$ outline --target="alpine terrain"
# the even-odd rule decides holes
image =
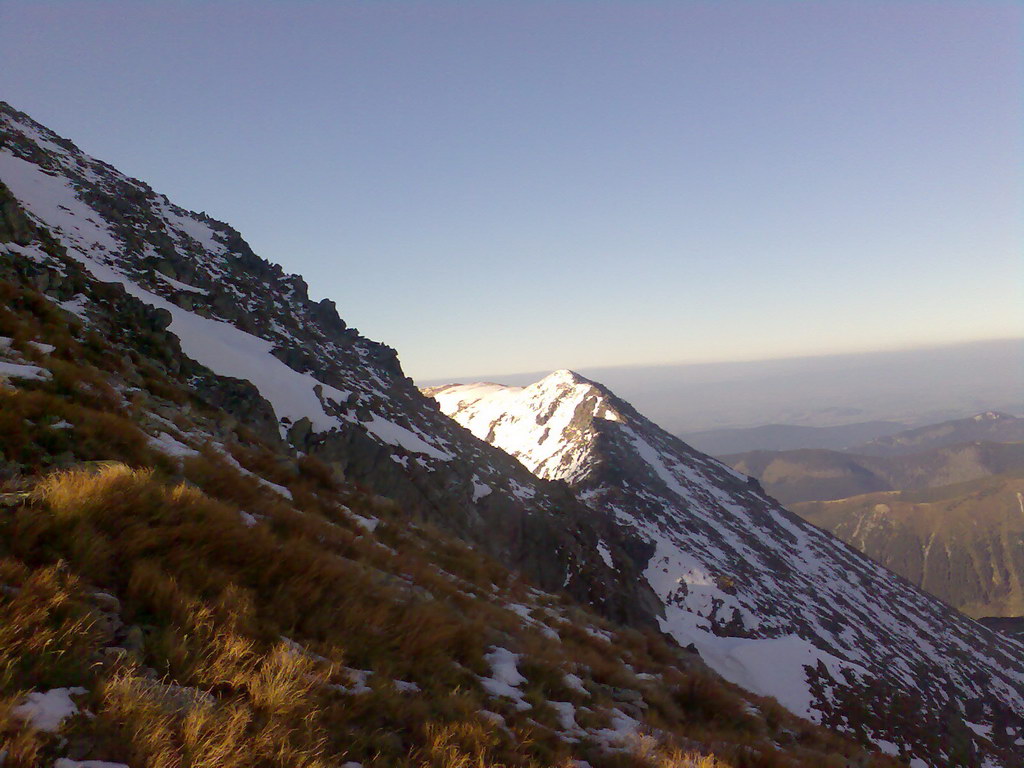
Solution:
[[[0,762],[5,767],[370,766],[680,766],[1018,766],[1024,758],[1024,646],[974,623],[781,508],[750,480],[665,433],[602,387],[563,370],[526,389],[486,385],[443,388],[427,398],[402,371],[395,351],[348,328],[331,301],[313,302],[302,279],[260,259],[231,227],[178,206],[0,102]]]
[[[775,697],[789,709],[843,731],[852,711],[861,723],[869,712],[885,712],[884,718],[867,726],[883,741],[897,738],[890,729],[897,723],[904,733],[922,726],[916,738],[927,743],[931,731],[949,728],[949,716],[965,701],[970,733],[995,735],[1020,717],[1021,687],[1018,646],[983,632],[976,624],[781,507],[751,479],[694,450],[646,419],[604,387],[569,371],[558,371],[525,388],[486,383],[442,386],[428,390],[446,412],[477,435],[513,455],[540,477],[565,481],[596,514],[609,509],[650,554],[643,576],[665,606],[658,625],[681,645],[695,648],[712,668],[739,685]],[[998,718],[992,729],[973,720],[984,714]],[[971,671],[986,668],[984,683]],[[612,554],[600,552],[614,566]]]
[[[1024,528],[1024,509],[1018,496],[1024,464],[1024,419],[989,410],[974,416],[903,431],[845,451],[806,449],[782,451],[756,451],[719,457],[732,468],[757,478],[767,492],[797,514],[834,535],[915,584],[972,617],[1019,616],[1023,610],[1024,553],[1019,546]]]

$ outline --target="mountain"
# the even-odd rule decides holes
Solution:
[[[0,105],[0,420],[0,503],[0,724],[6,768],[45,764],[74,768],[82,759],[141,765],[342,765],[664,765],[686,765],[713,751],[733,766],[892,765],[871,746],[915,766],[1012,766],[1024,756],[1024,666],[1017,643],[969,621],[785,510],[747,479],[664,432],[599,385],[563,371],[523,390],[475,386],[472,432],[447,417],[403,375],[395,352],[347,327],[331,302],[311,302],[304,281],[257,257],[230,226],[181,208],[6,105]]]
[[[709,665],[732,682],[774,697],[789,708],[840,729],[851,709],[885,710],[889,726],[898,721],[944,730],[949,723],[923,713],[956,711],[959,701],[982,698],[986,703],[966,706],[971,713],[1000,711],[1008,723],[1018,718],[1020,695],[1019,648],[983,634],[975,624],[781,507],[754,482],[661,429],[601,385],[568,371],[558,371],[524,388],[485,383],[428,388],[445,412],[476,435],[507,451],[540,477],[566,482],[595,512],[610,508],[618,521],[632,532],[649,557],[644,576],[665,606],[658,625],[681,645],[695,647]],[[882,690],[889,703],[880,707],[877,697]],[[878,720],[870,728],[888,727]]]
[[[891,421],[870,421],[829,427],[814,427],[780,424],[772,424],[747,428],[736,428],[680,433],[679,437],[698,450],[716,456],[723,456],[754,451],[780,451],[800,449],[827,449],[838,450],[903,430],[904,425]]]
[[[880,437],[851,448],[851,452],[879,456],[893,456],[919,452],[935,448],[973,441],[1006,442],[1024,442],[1024,419],[996,411],[986,411],[966,418],[947,421]]]
[[[757,478],[770,495],[787,505],[803,502],[832,500],[880,491],[915,490],[953,484],[991,475],[1024,470],[1024,443],[971,442],[933,448],[916,453],[876,456],[826,450],[758,451],[720,457],[724,462],[738,471]]]
[[[828,531],[916,585],[974,617],[1021,616],[1024,609],[1024,470],[1015,475],[998,475],[947,486],[922,490],[872,493],[834,501],[793,504],[791,509],[803,518]]]

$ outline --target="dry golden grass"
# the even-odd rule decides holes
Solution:
[[[88,672],[83,663],[98,647],[100,638],[94,619],[83,600],[76,579],[59,566],[31,569],[9,558],[0,560],[0,583],[4,588],[0,596],[0,693],[43,687],[51,688],[79,685],[88,680]]]

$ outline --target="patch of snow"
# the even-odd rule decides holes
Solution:
[[[159,279],[177,290],[204,295],[208,295],[208,290],[189,285],[168,276],[160,272],[153,272]]]
[[[0,361],[0,380],[14,378],[40,381],[49,379],[51,375],[49,371],[38,366],[33,365],[12,363],[4,361]]]
[[[581,694],[588,696],[590,695],[586,688],[584,686],[582,678],[572,673],[564,673],[563,678],[564,682],[567,687]]]
[[[614,566],[610,551],[604,541],[599,539],[597,546],[598,553],[604,562],[609,568],[613,568]]]
[[[554,709],[558,718],[562,736],[564,740],[571,742],[577,742],[586,733],[580,728],[575,719],[576,708],[570,702],[550,701],[546,702]]]
[[[29,341],[28,344],[42,354],[47,355],[51,354],[55,351],[56,347],[52,345],[35,341]]]
[[[343,685],[333,685],[332,688],[348,695],[360,695],[368,693],[372,690],[367,683],[372,672],[368,670],[362,670],[346,667],[343,670],[348,677],[350,682],[347,686]]]
[[[473,493],[472,500],[476,502],[492,493],[492,488],[488,485],[479,480],[475,475],[472,480],[473,488]]]
[[[420,437],[411,430],[390,421],[374,413],[370,421],[362,424],[365,428],[382,442],[392,445],[402,447],[414,453],[420,453],[442,461],[451,461],[456,457],[449,452],[440,449]]]
[[[490,721],[496,724],[504,726],[505,724],[505,719],[501,714],[488,710],[479,710],[478,714]]]
[[[878,738],[873,739],[874,743],[882,753],[892,756],[898,756],[900,753],[900,749],[898,745],[893,742]]]
[[[75,714],[80,710],[71,697],[87,693],[86,689],[79,687],[71,688],[58,688],[43,692],[35,692],[28,694],[24,702],[12,710],[13,716],[25,721],[38,730],[48,732],[57,732],[65,719]]]
[[[176,458],[182,458],[197,455],[198,452],[178,440],[169,434],[164,432],[160,432],[155,435],[147,435],[147,441],[150,446],[163,453]]]
[[[87,316],[85,312],[87,301],[83,294],[63,302],[58,302],[58,306],[83,320],[88,320]]]
[[[369,533],[373,533],[379,525],[381,521],[377,518],[360,516],[354,513],[351,513],[355,523]]]
[[[517,710],[522,711],[530,709],[531,705],[526,701],[519,686],[527,680],[518,672],[517,663],[519,656],[502,647],[492,646],[490,652],[484,657],[491,667],[492,675],[488,678],[479,678],[482,687],[491,695],[504,697],[512,700]]]
[[[226,449],[221,446],[215,446],[218,452],[226,462],[241,473],[255,480],[261,485],[274,491],[289,500],[293,500],[293,495],[289,489],[274,483],[251,471],[242,466]]]
[[[255,526],[258,522],[257,518],[253,514],[240,510],[239,509],[239,514],[242,520],[243,524],[247,527],[251,527]]]
[[[992,728],[988,725],[975,723],[964,720],[965,724],[978,736],[988,739],[992,739]]]
[[[611,709],[611,722],[608,728],[588,731],[589,735],[596,740],[602,743],[605,748],[611,750],[620,750],[626,748],[635,738],[639,732],[641,726],[640,722],[617,709]]]

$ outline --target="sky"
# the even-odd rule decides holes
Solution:
[[[186,207],[236,226],[258,254],[306,277],[313,298],[331,297],[350,326],[397,349],[406,372],[418,380],[553,369],[758,359],[898,348],[1024,335],[1024,46],[1024,6],[1015,2],[752,2],[268,2],[64,2],[0,0],[0,98]]]

